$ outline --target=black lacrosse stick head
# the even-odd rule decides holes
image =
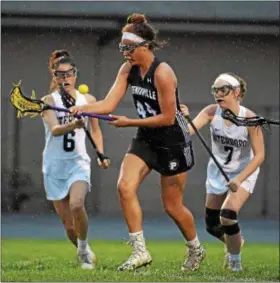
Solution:
[[[226,110],[222,111],[222,118],[230,121],[236,125],[238,126],[238,121],[236,121],[236,117],[238,117],[229,109],[224,109]]]
[[[65,83],[61,83],[63,84],[60,84],[60,88],[59,90],[61,97],[64,107],[69,108],[75,105],[76,101],[65,89],[66,84]]]
[[[251,127],[256,127],[260,126],[267,132],[271,134],[271,128],[268,120],[263,117],[258,116],[248,117],[241,117],[237,116],[229,109],[225,109],[222,113],[222,118],[230,121],[236,125],[238,126]]]

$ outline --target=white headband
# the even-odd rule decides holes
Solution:
[[[222,74],[215,80],[215,84],[218,80],[222,80],[225,81],[231,85],[233,87],[238,87],[240,86],[240,82],[233,76],[228,74]]]
[[[140,43],[145,41],[146,40],[141,37],[133,33],[128,32],[124,32],[122,36],[122,40],[126,40],[125,39],[133,41]]]

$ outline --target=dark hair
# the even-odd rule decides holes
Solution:
[[[60,50],[56,50],[53,52],[52,53],[49,59],[49,69],[52,75],[54,75],[53,74],[59,66],[61,64],[69,64],[74,67],[76,67],[76,65],[73,59],[68,51],[64,49]],[[52,80],[50,86],[50,92],[52,92],[58,88],[58,86],[54,79],[54,77],[52,77]]]
[[[152,50],[160,48],[166,45],[166,41],[159,41],[157,40],[157,36],[158,32],[149,24],[146,18],[143,14],[134,13],[129,16],[128,16],[126,25],[122,28],[122,33],[126,32],[130,32],[135,34],[141,37],[149,42],[149,49]]]
[[[234,77],[239,81],[240,85],[240,99],[242,100],[244,97],[247,90],[247,85],[246,81],[234,73],[228,72],[229,73],[225,73]]]

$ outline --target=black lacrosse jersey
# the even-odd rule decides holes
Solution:
[[[155,57],[154,60],[144,78],[141,77],[140,67],[136,65],[132,66],[131,70],[128,77],[128,83],[131,87],[132,95],[137,112],[140,118],[144,119],[153,116],[159,115],[161,112],[159,103],[157,90],[154,84],[154,76],[156,69],[162,61]],[[139,127],[138,129],[136,138],[143,139],[148,142],[154,143],[160,146],[184,145],[188,143],[190,139],[187,123],[180,110],[178,94],[178,90],[176,87],[176,118],[174,124],[170,126],[154,127]]]

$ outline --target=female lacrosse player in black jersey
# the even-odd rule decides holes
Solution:
[[[73,116],[63,112],[56,112],[49,110],[43,112],[42,116],[45,128],[45,135],[46,141],[43,156],[43,168],[44,182],[47,198],[53,202],[56,211],[63,223],[68,237],[77,248],[77,253],[81,263],[82,268],[90,269],[94,267],[95,257],[87,242],[87,235],[88,225],[87,214],[84,205],[86,195],[90,187],[90,159],[86,151],[85,140],[84,124],[83,120],[74,119]],[[70,105],[81,105],[94,102],[96,101],[94,97],[87,94],[82,96],[75,88],[77,70],[74,62],[67,50],[58,50],[53,52],[50,58],[50,71],[52,75],[50,94],[43,98],[48,104],[60,107],[70,107]],[[91,130],[91,134],[99,151],[103,153],[103,137],[97,119],[90,119]],[[108,167],[108,159],[98,164],[104,168]],[[58,87],[62,85],[65,87]]]
[[[122,37],[120,45],[120,51],[127,61],[121,67],[114,84],[105,99],[93,104],[71,108],[74,114],[80,111],[108,114],[113,112],[126,92],[127,86],[131,86],[134,103],[140,119],[131,119],[124,116],[112,116],[115,120],[109,123],[117,127],[138,127],[136,138],[134,138],[122,163],[118,183],[118,188],[121,204],[128,227],[133,250],[132,254],[125,263],[119,266],[119,270],[131,270],[150,263],[152,259],[146,248],[142,229],[142,211],[137,196],[137,190],[142,182],[153,169],[161,174],[162,199],[165,210],[178,226],[186,240],[189,251],[187,259],[182,266],[182,270],[196,270],[204,258],[205,252],[198,239],[192,214],[183,204],[183,194],[186,182],[187,172],[194,164],[192,146],[186,122],[179,109],[179,105],[176,75],[168,64],[155,57],[153,50],[161,45],[156,39],[156,33],[152,26],[148,23],[144,15],[138,14],[133,14],[128,17],[127,23],[122,30]]]

